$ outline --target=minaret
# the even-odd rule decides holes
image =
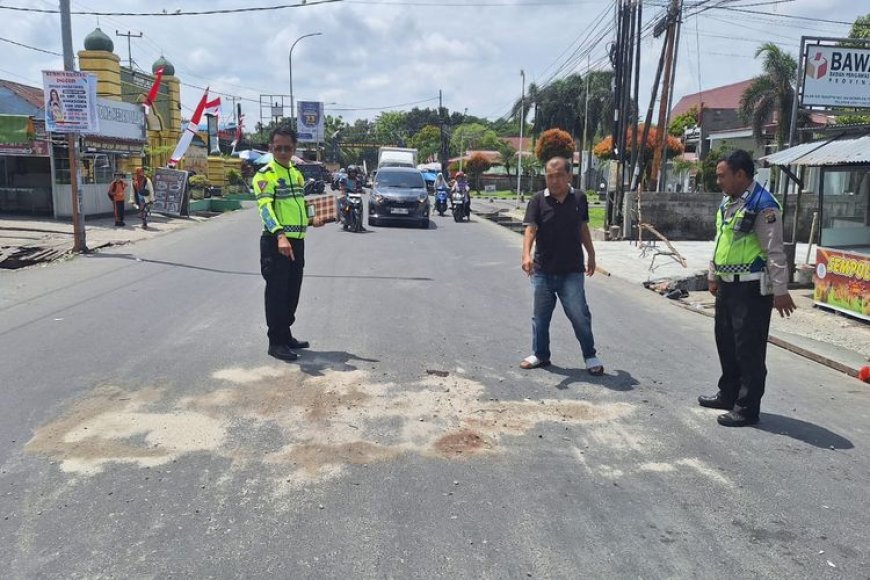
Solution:
[[[80,71],[96,74],[98,79],[97,88],[98,97],[115,100],[121,100],[121,87],[120,58],[112,52],[114,47],[113,42],[99,27],[92,32],[84,39],[84,50],[78,53]]]

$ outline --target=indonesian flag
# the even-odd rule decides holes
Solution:
[[[208,104],[208,87],[207,87],[191,119],[188,123],[173,153],[169,162],[169,167],[175,167],[188,149],[197,130],[204,111]]]
[[[239,114],[233,142],[232,141],[233,150],[234,152],[236,147],[241,141],[243,136],[244,118],[244,114]]]
[[[219,96],[215,100],[209,101],[205,103],[205,108],[202,114],[214,116],[219,116],[220,111],[221,107],[221,101]]]
[[[146,109],[146,114],[149,113],[155,102],[159,93],[159,89],[164,71],[164,67],[160,67],[156,72],[155,80],[145,100],[144,105]]]

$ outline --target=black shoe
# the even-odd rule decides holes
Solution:
[[[718,409],[729,411],[733,408],[733,404],[730,404],[725,401],[718,395],[712,396],[705,396],[703,395],[698,397],[698,403],[703,407]]]
[[[269,355],[284,361],[292,361],[297,359],[298,355],[292,351],[289,345],[274,345],[269,347],[268,352]]]
[[[759,422],[758,416],[750,416],[734,411],[733,411],[717,416],[717,421],[720,425],[728,427],[741,427],[753,425]]]
[[[291,349],[305,349],[310,347],[309,341],[300,341],[294,338],[291,338],[287,345]]]

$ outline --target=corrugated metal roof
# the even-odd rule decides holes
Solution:
[[[870,164],[870,134],[859,138],[844,139],[827,142],[815,142],[800,145],[760,158],[769,165],[822,166],[863,164]]]

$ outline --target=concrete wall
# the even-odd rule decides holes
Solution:
[[[650,224],[670,240],[712,240],[715,236],[716,212],[723,196],[717,193],[643,193],[641,206],[642,222]],[[801,198],[801,206],[797,241],[804,242],[808,240],[812,219],[812,213],[818,203],[818,196],[804,193]],[[789,199],[785,229],[785,240],[791,240],[795,203],[794,194]],[[626,193],[624,214],[636,223],[636,193]]]

